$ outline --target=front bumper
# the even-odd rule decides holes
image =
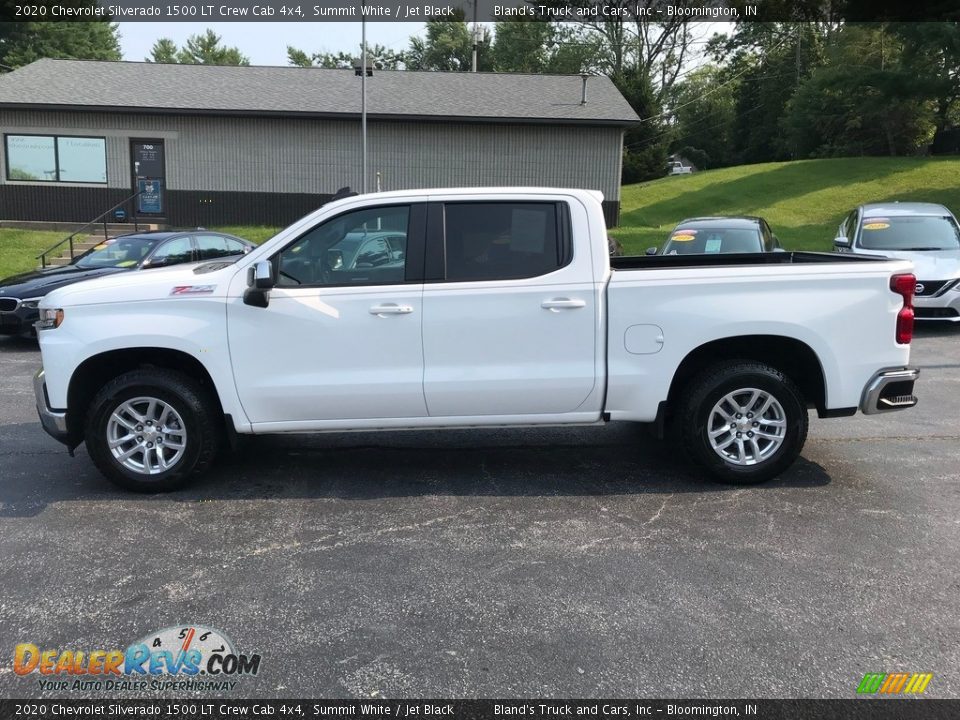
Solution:
[[[913,395],[914,384],[921,372],[916,368],[885,369],[876,373],[864,389],[859,409],[865,414],[875,414],[913,408],[919,400]]]
[[[33,323],[40,318],[38,309],[20,307],[16,312],[0,312],[0,335],[14,335],[35,334],[33,327]]]
[[[914,309],[915,319],[919,321],[940,320],[960,322],[960,280],[952,280],[948,281],[926,282],[927,292],[930,292],[931,285],[935,290],[930,295],[916,295],[914,299]],[[917,285],[924,285],[923,280]]]
[[[69,446],[69,436],[65,411],[57,411],[50,408],[46,390],[44,372],[42,368],[35,374],[33,382],[37,409],[43,429],[56,440]]]

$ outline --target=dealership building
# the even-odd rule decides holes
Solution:
[[[283,225],[317,208],[341,187],[360,188],[362,182],[361,79],[353,70],[283,67],[241,67],[43,59],[0,77],[0,220],[86,222],[138,192],[125,206],[140,217],[177,226],[249,224]],[[621,159],[624,130],[640,120],[609,78],[550,75],[376,71],[366,79],[368,190],[478,186],[546,186],[596,189],[604,192],[607,224],[615,224],[619,213]]]

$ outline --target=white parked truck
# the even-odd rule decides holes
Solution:
[[[135,491],[171,490],[209,467],[220,449],[244,434],[588,424],[628,420],[675,433],[691,457],[716,479],[751,484],[780,474],[796,459],[806,439],[809,408],[827,418],[913,407],[917,371],[909,366],[914,281],[908,261],[799,252],[702,256],[609,257],[601,194],[592,191],[534,188],[417,190],[348,197],[323,206],[241,258],[90,280],[55,291],[42,300],[38,325],[43,364],[34,384],[43,427],[71,450],[85,441],[91,459],[108,478]]]

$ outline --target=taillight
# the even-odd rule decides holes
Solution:
[[[896,342],[900,344],[909,344],[912,339],[914,323],[913,297],[916,286],[916,277],[912,274],[900,274],[892,276],[890,283],[890,290],[902,296],[904,305],[897,315],[896,332]]]

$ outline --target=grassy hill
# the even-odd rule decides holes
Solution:
[[[689,217],[708,215],[759,215],[765,217],[786,249],[830,250],[836,229],[845,214],[861,203],[892,200],[928,201],[944,204],[956,213],[960,211],[960,159],[896,158],[843,158],[741,166],[666,178],[652,182],[622,187],[621,227],[610,232],[624,244],[627,254],[640,254],[648,247],[662,244],[677,222]]]

